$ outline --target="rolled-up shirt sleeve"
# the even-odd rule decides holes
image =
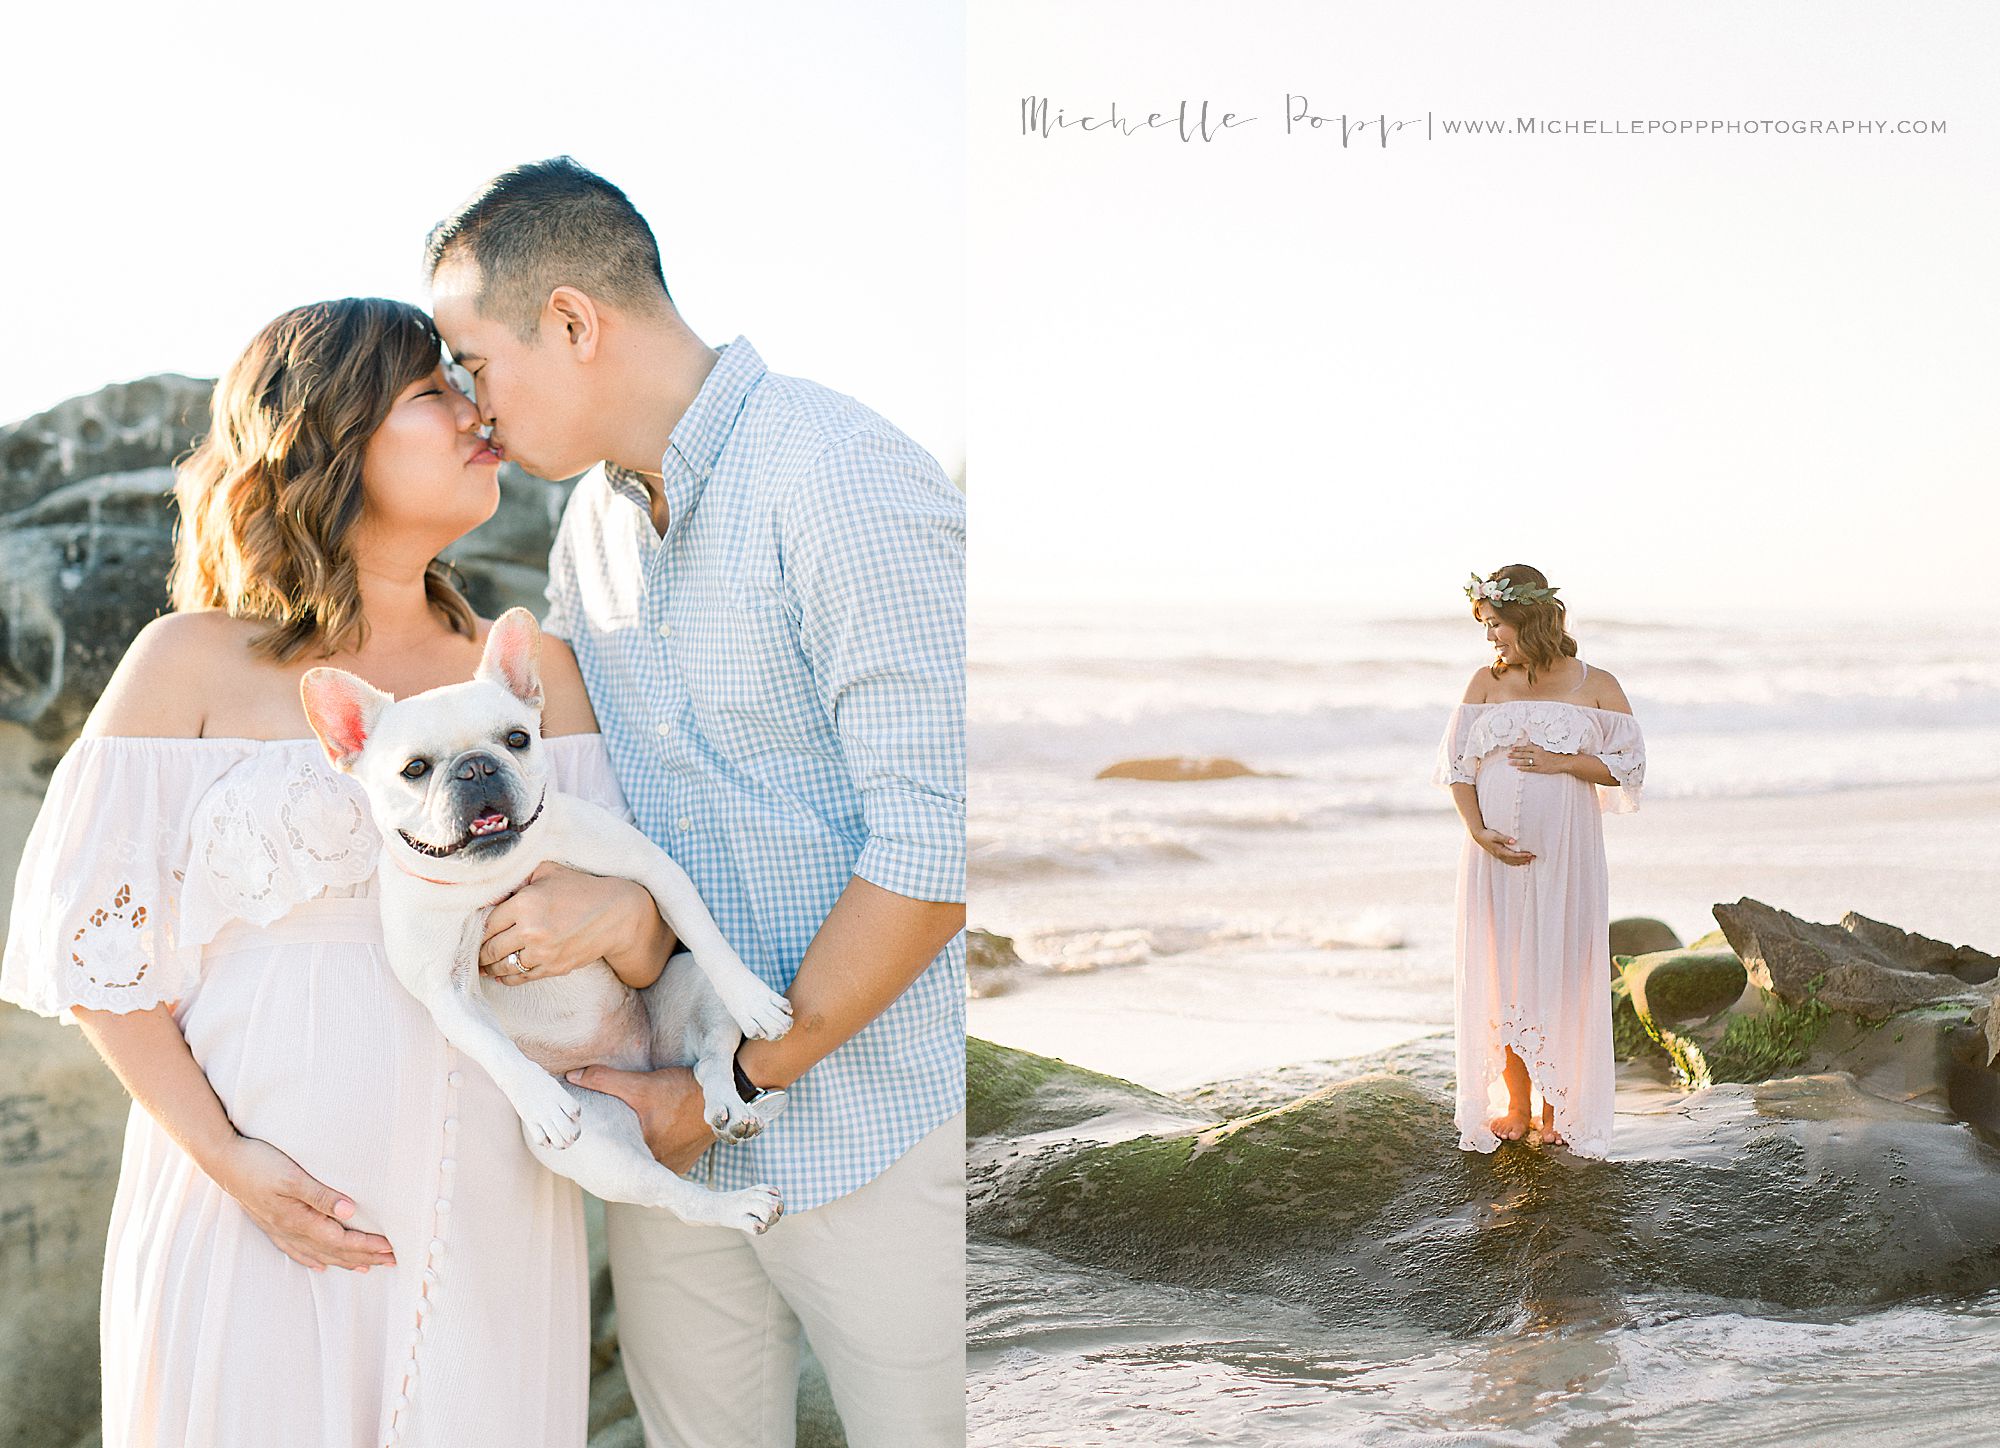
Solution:
[[[933,902],[965,899],[965,501],[926,452],[898,433],[862,431],[830,444],[787,500],[780,521],[785,591],[797,615],[802,650],[857,787],[867,836],[852,873],[896,894]]]

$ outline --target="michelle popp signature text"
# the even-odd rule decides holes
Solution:
[[[1168,108],[1143,111],[1121,107],[1115,99],[1106,107],[1087,110],[1057,105],[1045,96],[1025,96],[1020,101],[1021,135],[1047,140],[1063,134],[1166,135],[1184,143],[1207,144],[1255,125],[1274,132],[1282,125],[1283,135],[1319,133],[1338,140],[1343,147],[1366,143],[1386,147],[1392,137],[1405,132],[1430,139],[1431,116],[1394,120],[1385,115],[1321,114],[1306,96],[1287,93],[1279,117],[1253,115],[1225,109],[1209,99],[1182,99]]]

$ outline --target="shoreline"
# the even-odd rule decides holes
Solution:
[[[1454,815],[1367,821],[1358,829],[1269,837],[1235,860],[983,886],[974,874],[972,926],[1028,940],[1029,960],[1070,933],[1214,925],[1218,915],[1249,923],[1248,935],[1134,963],[1063,973],[1030,968],[1006,993],[969,1001],[968,1033],[1172,1092],[1288,1064],[1358,1055],[1451,1028],[1455,874],[1461,829]],[[1812,920],[1833,921],[1849,910],[1955,944],[2000,948],[2000,902],[1991,862],[2000,856],[2000,787],[1895,786],[1796,796],[1647,801],[1639,813],[1605,821],[1614,917],[1645,914],[1665,921],[1686,941],[1713,928],[1709,907],[1748,895]],[[1391,920],[1405,943],[1397,949],[1314,949],[1309,939],[1371,916]],[[1210,784],[1141,786],[1156,789],[1210,789]]]

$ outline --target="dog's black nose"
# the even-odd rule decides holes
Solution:
[[[500,770],[499,762],[491,755],[484,753],[474,753],[461,757],[454,770],[454,777],[461,782],[494,777]]]

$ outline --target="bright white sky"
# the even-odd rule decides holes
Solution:
[[[668,283],[694,329],[712,344],[746,333],[773,367],[850,392],[905,428],[955,473],[963,464],[964,26],[959,6],[927,0],[759,0],[755,3],[484,3],[451,8],[380,3],[12,6],[0,127],[8,199],[0,247],[12,321],[0,338],[0,423],[107,384],[160,371],[215,376],[270,316],[304,301],[360,293],[424,301],[419,258],[424,232],[488,176],[519,162],[567,152],[624,188],[659,234]]]
[[[972,7],[969,436],[976,461],[974,599],[1309,600],[1367,612],[1455,612],[1468,571],[1537,563],[1592,613],[1805,609],[1991,610],[2000,400],[2000,8],[1978,4],[1294,4],[1216,5],[1210,0],[1016,0]],[[1946,119],[1944,136],[1407,137],[1342,149],[1336,133],[1283,135],[1285,93],[1307,94],[1316,113],[1425,117]],[[1202,97],[1259,121],[1206,146],[1160,134],[1020,136],[1019,98],[1044,95],[1069,112],[1139,116]]]

